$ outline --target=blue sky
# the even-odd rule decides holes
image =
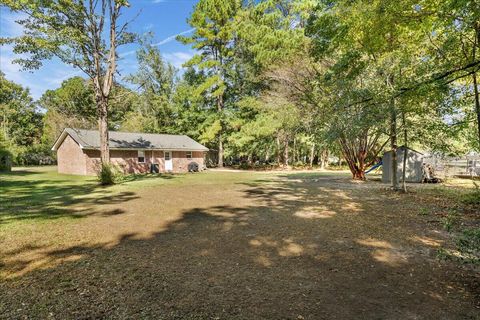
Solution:
[[[186,21],[192,11],[197,0],[131,0],[129,9],[125,10],[125,20],[129,20],[139,14],[137,18],[132,22],[129,30],[141,34],[151,31],[155,34],[153,42],[157,44],[165,59],[178,68],[195,53],[191,48],[176,41],[175,36],[179,34],[188,34],[193,31]],[[29,88],[33,97],[37,100],[46,90],[58,88],[62,81],[73,76],[85,76],[78,70],[64,64],[57,59],[46,61],[41,69],[32,71],[21,71],[18,65],[11,63],[15,56],[10,46],[1,46],[0,51],[0,69],[8,79]],[[22,28],[14,21],[23,17],[19,14],[10,12],[7,8],[0,8],[0,36],[14,36],[22,33]],[[119,71],[122,77],[135,71],[137,66],[135,52],[136,44],[122,46],[119,50],[121,59],[119,63]]]

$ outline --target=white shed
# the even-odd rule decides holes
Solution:
[[[402,146],[397,148],[397,178],[400,183],[402,181],[403,167],[403,162],[404,152],[408,153],[407,154],[406,171],[406,182],[421,182],[423,174],[422,170],[423,160],[423,154],[419,152],[404,146]],[[392,157],[392,150],[384,153],[382,160],[382,182],[387,183],[391,183]]]

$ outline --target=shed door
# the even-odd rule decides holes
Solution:
[[[170,151],[165,151],[164,153],[165,167],[165,171],[173,171],[173,167],[172,152]]]

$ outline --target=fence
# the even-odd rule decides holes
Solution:
[[[434,169],[435,175],[441,178],[458,176],[456,177],[480,177],[480,155],[476,154],[473,154],[460,157],[442,157],[434,155],[425,155],[423,159],[426,164],[430,165]]]

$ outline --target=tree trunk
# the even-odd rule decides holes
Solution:
[[[277,160],[277,165],[280,166],[281,162],[281,154],[280,139],[278,135],[278,133],[276,138],[277,150],[277,154],[276,152]]]
[[[475,71],[472,75],[473,79],[474,91],[475,107],[477,119],[478,143],[480,149],[480,100],[478,84],[477,79],[477,74]]]
[[[320,156],[320,161],[321,165],[320,167],[322,170],[327,168],[328,166],[328,149],[323,149]]]
[[[360,164],[360,166],[351,159],[347,158],[346,157],[346,162],[352,174],[352,179],[355,180],[366,180],[364,170],[360,167],[362,167]]]
[[[293,158],[292,162],[295,164],[298,160],[296,146],[296,138],[294,138],[293,141]]]
[[[223,161],[224,159],[223,141],[222,140],[222,133],[219,133],[218,140],[219,138],[218,147],[218,164],[217,162],[218,167],[223,167],[224,165]]]
[[[220,116],[220,131],[218,135],[218,140],[219,138],[218,145],[218,167],[223,167],[224,165],[224,159],[223,138],[223,119],[222,115],[223,109],[223,95],[218,96],[217,105],[217,110]]]
[[[322,150],[320,154],[320,168],[321,170],[325,169],[325,161],[324,152],[326,151]]]
[[[363,170],[355,170],[352,172],[353,178],[353,180],[362,180],[362,181],[366,180],[365,173]]]
[[[285,138],[285,142],[283,143],[285,143],[284,156],[284,167],[288,167],[289,163],[289,151],[288,138]]]
[[[478,84],[477,77],[477,73],[476,71],[472,73],[474,92],[475,107],[477,119],[478,141],[478,146],[480,149],[480,101]],[[476,35],[475,40],[473,45],[472,56],[472,60],[475,61],[476,59],[477,46],[480,44],[480,22],[475,23],[475,33]]]
[[[310,164],[309,163],[311,169],[313,166],[314,156],[315,148],[315,144],[312,144],[310,151],[310,160],[309,158]]]
[[[108,99],[104,97],[99,97],[97,100],[99,115],[98,122],[100,138],[100,156],[102,164],[106,164],[110,163],[109,143],[108,120]]]
[[[407,137],[408,139],[407,132],[406,121],[404,112],[402,112],[402,122],[404,130],[404,148],[403,158],[402,173],[402,191],[406,193],[407,192],[406,179],[406,171],[407,155],[408,151],[407,147],[408,143]]]
[[[392,104],[390,130],[390,138],[392,155],[391,160],[391,167],[392,173],[391,182],[393,190],[399,190],[398,183],[397,171],[398,167],[397,150],[397,112],[395,108],[395,102],[396,101],[392,100]]]

